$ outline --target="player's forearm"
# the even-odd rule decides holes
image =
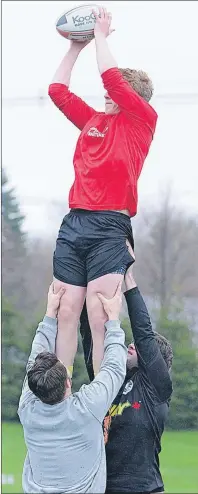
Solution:
[[[120,380],[118,384],[118,390],[121,385],[125,376],[126,367],[125,369],[126,362],[127,350],[125,344],[125,334],[120,325],[120,321],[114,318],[109,320],[105,323],[106,331],[104,345],[104,357],[101,366],[101,370],[108,369],[106,370],[111,370],[116,373],[117,379],[119,378]]]
[[[137,286],[132,286],[130,289],[126,284],[127,290],[124,294],[126,299],[128,310],[130,320],[132,328],[133,335],[134,337],[134,341],[140,342],[149,336],[154,336],[150,319],[148,311],[146,305],[142,296]]]
[[[158,349],[157,343],[156,343],[148,311],[146,305],[140,292],[137,287],[133,287],[125,292],[125,296],[127,304],[134,342],[136,346],[141,363],[144,363],[144,365],[148,365],[153,359],[156,356]]]
[[[136,287],[126,290],[125,294],[132,331],[135,344],[138,355],[139,366],[142,366],[148,375],[150,383],[152,383],[161,401],[166,401],[171,396],[172,390],[172,383],[166,363],[162,355],[154,334],[147,308],[138,288]]]
[[[110,51],[107,41],[105,37],[102,33],[98,33],[95,37],[96,51],[96,55],[98,67],[100,74],[101,74],[109,69],[114,68],[112,67],[117,67],[117,63],[114,58]]]
[[[81,50],[80,47],[76,46],[71,46],[61,62],[53,78],[52,83],[59,83],[64,84],[67,86],[69,86],[72,70],[78,57]]]
[[[29,357],[27,367],[27,371],[31,367],[34,362],[37,355],[42,352],[45,351],[53,353],[55,352],[55,344],[57,333],[57,319],[53,316],[53,311],[47,310],[46,315],[43,320],[39,325],[36,332],[32,345],[31,352]]]

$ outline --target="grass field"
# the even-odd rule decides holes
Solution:
[[[160,456],[161,469],[165,484],[166,493],[187,493],[198,494],[198,432],[192,432],[165,432],[163,439],[162,446],[163,450]],[[11,483],[2,485],[2,493],[13,493],[17,494],[22,492],[21,485],[21,475],[23,462],[25,455],[25,448],[22,429],[19,424],[13,424],[3,423],[2,428],[2,466],[3,482],[7,481]],[[15,482],[12,484],[12,479]]]

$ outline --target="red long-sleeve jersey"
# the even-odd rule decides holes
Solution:
[[[56,83],[49,85],[49,95],[55,104],[73,124],[82,131],[77,142],[73,161],[75,173],[75,179],[69,193],[69,207],[91,210],[120,210],[127,209],[132,217],[137,213],[137,182],[152,141],[156,125],[157,115],[154,109],[141,97],[135,92],[117,68],[111,68],[102,74],[103,85],[109,96],[120,108],[120,112],[113,115],[96,111],[71,92],[64,84]]]

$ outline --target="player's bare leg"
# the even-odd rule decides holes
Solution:
[[[105,329],[104,325],[107,320],[107,317],[105,313],[102,305],[96,293],[100,293],[109,299],[113,297],[118,286],[119,282],[123,280],[123,274],[118,274],[112,273],[108,274],[89,282],[87,289],[87,297],[86,301],[90,327],[91,328],[93,343],[93,362],[94,374],[96,375],[99,371],[104,352],[104,337]]]
[[[77,345],[78,341],[77,334],[77,329],[80,316],[84,302],[86,292],[86,288],[67,284],[55,279],[54,280],[54,291],[58,291],[62,285],[65,289],[65,293],[62,297],[58,314],[58,330],[56,342],[56,354],[59,359],[63,362],[72,377],[74,359],[77,351]]]

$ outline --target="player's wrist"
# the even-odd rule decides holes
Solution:
[[[71,43],[69,50],[68,50],[70,54],[75,55],[73,56],[78,56],[82,49],[82,46],[79,45],[81,45],[80,41],[79,43],[75,42],[77,43]]]
[[[113,313],[109,313],[108,316],[108,321],[118,321],[119,319],[119,314],[114,312],[115,313],[111,312]]]
[[[106,41],[107,36],[102,32],[99,31],[95,33],[95,40],[96,44],[102,41],[102,42],[105,41]]]
[[[46,312],[46,316],[52,318],[52,319],[56,319],[57,315],[57,310],[56,310],[52,308],[47,308]]]

